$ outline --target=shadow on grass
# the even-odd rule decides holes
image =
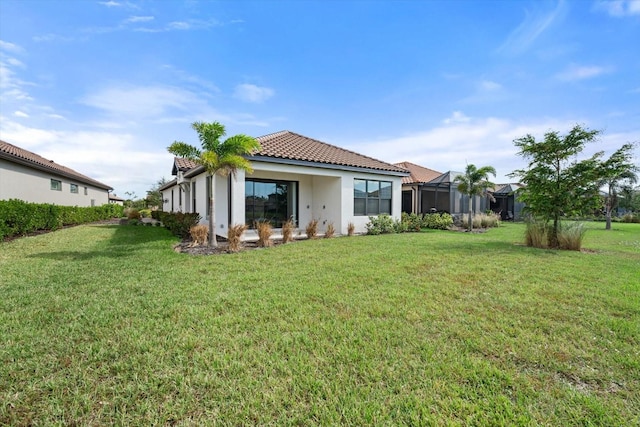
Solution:
[[[138,252],[145,249],[154,250],[162,249],[171,250],[171,244],[175,239],[168,230],[160,227],[120,225],[102,225],[96,224],[86,226],[92,228],[111,229],[115,231],[110,238],[104,241],[97,241],[96,245],[76,250],[64,250],[34,254],[28,256],[34,258],[44,258],[63,261],[77,261],[88,260],[101,257],[106,258],[118,258],[123,259],[136,257]]]

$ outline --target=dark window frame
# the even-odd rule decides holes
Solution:
[[[359,178],[354,178],[354,192],[353,196],[354,204],[354,216],[374,216],[386,214],[392,216],[393,206],[393,182],[389,181]],[[357,191],[358,185],[364,184],[365,191]],[[388,188],[388,197],[386,191]],[[383,187],[381,186],[387,184]]]
[[[245,178],[245,220],[246,224],[250,229],[254,229],[254,224],[248,222],[247,209],[247,204],[246,183],[262,183],[280,185],[287,185],[287,192],[292,191],[294,192],[287,196],[293,199],[291,207],[289,205],[289,201],[287,201],[287,218],[282,218],[279,220],[272,221],[272,225],[276,228],[280,228],[282,226],[281,222],[283,222],[292,216],[297,227],[298,223],[299,217],[299,188],[300,186],[299,181],[291,180],[263,179],[264,178]],[[253,213],[251,216],[255,218],[255,205]]]

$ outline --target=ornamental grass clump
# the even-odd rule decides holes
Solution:
[[[549,230],[547,224],[543,222],[532,219],[527,222],[526,226],[525,235],[525,242],[526,246],[538,248],[548,248],[548,232]]]
[[[258,233],[258,247],[269,247],[272,245],[272,241],[270,239],[273,232],[272,224],[268,221],[259,221],[255,223],[255,227]]]
[[[331,222],[329,223],[328,223],[326,228],[324,237],[326,238],[330,238],[334,237],[335,233],[335,228],[333,223]]]
[[[230,252],[238,252],[242,247],[242,242],[241,238],[243,234],[247,229],[247,226],[244,224],[236,224],[229,227],[227,235],[228,244],[228,248]]]
[[[288,220],[282,224],[282,229],[283,243],[288,243],[294,241],[293,236],[295,229],[295,224],[293,220],[294,219],[290,219]]]
[[[189,231],[192,241],[192,246],[206,245],[208,241],[208,226],[204,225],[196,225],[191,227]]]
[[[307,238],[311,239],[315,239],[317,237],[318,221],[317,219],[312,219],[307,225],[305,230],[306,232]]]
[[[487,228],[498,227],[500,224],[499,216],[493,212],[488,213],[481,213],[474,215],[473,220],[473,228]]]
[[[577,222],[572,222],[570,223],[563,223],[559,230],[557,238],[558,240],[558,246],[560,249],[580,251],[581,249],[582,241],[586,231],[583,223]]]
[[[347,236],[351,237],[352,236],[355,234],[355,224],[351,222],[349,222],[347,228]]]

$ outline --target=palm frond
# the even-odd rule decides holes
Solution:
[[[178,157],[186,158],[193,161],[198,162],[198,160],[201,156],[201,152],[198,148],[183,142],[179,141],[174,141],[167,149],[169,153],[173,154]]]

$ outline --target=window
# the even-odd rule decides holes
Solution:
[[[391,214],[392,186],[391,182],[385,181],[354,179],[354,215],[368,215]]]
[[[196,213],[196,183],[194,182],[192,182],[192,213]]]
[[[79,189],[77,184],[70,184],[70,192],[73,193],[77,194],[79,193]]]
[[[88,195],[88,189],[85,185],[84,190],[84,195]]]
[[[62,190],[62,182],[58,180],[52,179],[51,180],[51,190],[60,191]]]
[[[245,216],[246,224],[253,229],[255,221],[269,221],[274,227],[278,228],[291,217],[296,221],[297,213],[297,182],[293,181],[283,181],[252,179],[245,179]]]

